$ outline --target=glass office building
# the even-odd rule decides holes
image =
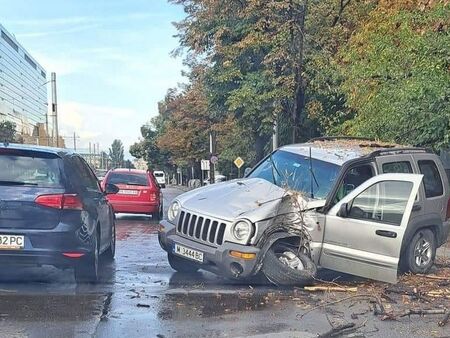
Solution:
[[[0,121],[7,120],[16,123],[17,134],[21,135],[25,143],[45,144],[47,139],[47,134],[46,121],[48,108],[47,91],[47,76],[46,72],[43,68],[18,42],[1,24],[0,26]]]

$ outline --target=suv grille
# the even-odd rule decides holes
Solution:
[[[215,245],[219,245],[223,244],[223,240],[226,226],[226,224],[221,222],[187,212],[181,211],[177,227],[177,232],[179,233],[207,243]]]

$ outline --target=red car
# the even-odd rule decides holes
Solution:
[[[153,219],[161,220],[163,212],[163,202],[161,190],[153,174],[149,171],[130,169],[113,169],[108,172],[102,182],[102,186],[106,186],[106,184],[114,184],[119,188],[119,192],[114,195],[108,195],[108,200],[116,213],[151,214]]]

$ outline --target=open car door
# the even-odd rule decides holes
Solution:
[[[326,216],[324,240],[320,260],[321,267],[359,276],[392,283],[396,283],[399,258],[404,234],[423,175],[411,174],[382,174],[369,179],[346,196],[331,209]]]

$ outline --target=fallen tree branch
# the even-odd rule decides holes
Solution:
[[[310,287],[306,286],[305,285],[304,290],[314,292],[318,291],[331,292],[356,292],[358,291],[357,287],[347,287],[319,286],[312,286]]]
[[[344,331],[348,329],[353,328],[355,327],[355,323],[346,323],[332,328],[331,330],[323,334],[321,334],[317,337],[322,338],[327,338],[334,337],[341,334]]]
[[[419,309],[410,309],[400,314],[399,317],[404,317],[414,315],[421,315],[419,316],[427,315],[446,314],[448,310],[444,309],[423,309],[425,310]]]
[[[436,280],[448,281],[449,279],[449,277],[445,277],[433,275],[428,275],[419,274],[415,275],[423,278],[424,278]]]
[[[334,301],[319,305],[315,307],[310,309],[298,317],[301,319],[309,313],[318,309],[333,305],[350,300],[357,299],[364,300],[373,301],[378,305],[379,309],[380,310],[377,310],[375,314],[385,314],[385,309],[380,299],[377,297],[373,295],[361,294],[363,295],[357,295],[351,296]]]

